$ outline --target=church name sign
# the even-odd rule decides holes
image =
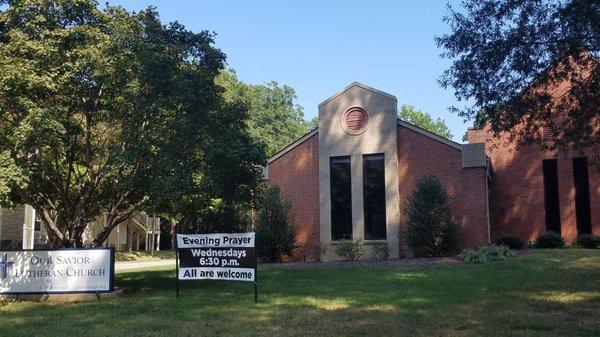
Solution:
[[[69,293],[100,293],[113,291],[114,283],[114,250],[107,248],[99,248],[77,249],[39,250],[5,251],[0,251],[0,294],[46,294]]]

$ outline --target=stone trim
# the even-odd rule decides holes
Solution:
[[[397,99],[395,96],[380,90],[361,83],[356,81],[350,84],[340,91],[337,92],[319,104],[318,107],[319,108],[323,105],[327,103],[351,88],[357,86],[362,88],[373,92],[387,97],[397,101]]]

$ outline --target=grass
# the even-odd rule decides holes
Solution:
[[[600,336],[600,250],[564,250],[538,250],[520,257],[483,265],[460,265],[437,267],[387,268],[289,269],[259,268],[259,304],[254,304],[251,285],[247,283],[201,281],[183,284],[180,299],[175,298],[174,270],[166,269],[144,270],[117,274],[117,286],[141,288],[138,292],[116,299],[70,304],[11,302],[0,306],[0,336],[26,336],[187,336],[446,336]]]
[[[175,259],[175,251],[156,251],[152,252],[146,251],[116,251],[115,254],[115,261],[154,261],[164,259]]]

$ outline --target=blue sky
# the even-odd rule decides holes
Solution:
[[[248,83],[257,84],[272,80],[292,86],[298,94],[297,103],[304,107],[306,119],[316,116],[318,104],[353,81],[358,81],[395,95],[399,104],[411,104],[437,117],[444,118],[459,142],[467,127],[462,118],[448,112],[447,107],[456,103],[451,89],[445,90],[438,85],[437,79],[450,62],[439,57],[441,50],[436,47],[433,37],[449,30],[442,20],[445,10],[445,1],[430,0],[414,1],[346,1],[339,0],[317,1],[262,1],[116,0],[109,3],[119,4],[130,10],[139,10],[151,5],[156,6],[164,23],[177,20],[193,31],[208,30],[217,32],[216,46],[226,53],[228,65],[236,70],[240,79]]]

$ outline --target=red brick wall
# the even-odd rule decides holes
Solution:
[[[400,206],[400,234],[405,229],[406,216],[404,211],[406,207],[407,198],[411,195],[419,178],[424,175],[433,174],[441,181],[450,197],[450,206],[454,216],[461,225],[463,238],[462,247],[485,245],[488,238],[486,190],[486,171],[484,167],[463,169],[461,151],[448,145],[409,129],[399,126],[398,131],[398,163]],[[400,235],[401,250],[406,254],[407,250]]]
[[[407,199],[414,189],[419,178],[427,174],[434,174],[439,178],[450,196],[450,206],[457,221],[461,224],[463,237],[463,247],[485,245],[488,237],[486,202],[486,168],[462,168],[461,152],[455,148],[403,127],[398,128],[398,149],[399,187],[401,219],[400,227],[402,232],[405,222],[404,211]],[[298,241],[302,246],[297,255],[296,259],[314,260],[315,247],[319,244],[319,211],[318,138],[316,134],[269,164],[268,183],[279,187],[284,197],[292,202],[291,217],[298,231]],[[408,253],[406,247],[401,247],[404,253]]]
[[[290,215],[298,232],[297,242],[302,246],[296,254],[295,260],[314,260],[320,240],[319,205],[319,159],[318,132],[314,135],[272,162],[268,166],[268,183],[279,187],[284,197],[293,203]]]
[[[490,212],[493,241],[502,233],[518,235],[528,241],[534,241],[536,237],[546,231],[542,166],[542,159],[554,158],[558,159],[558,170],[561,222],[561,233],[567,242],[572,243],[577,237],[572,158],[579,156],[587,156],[590,161],[589,173],[590,185],[590,199],[593,234],[600,235],[600,177],[591,162],[595,153],[599,153],[600,149],[578,152],[572,151],[556,154],[543,152],[541,145],[533,145],[516,149],[515,144],[509,142],[506,135],[496,138],[487,130],[469,130],[468,134],[469,142],[486,142],[486,153],[491,157],[495,172],[490,192]]]

